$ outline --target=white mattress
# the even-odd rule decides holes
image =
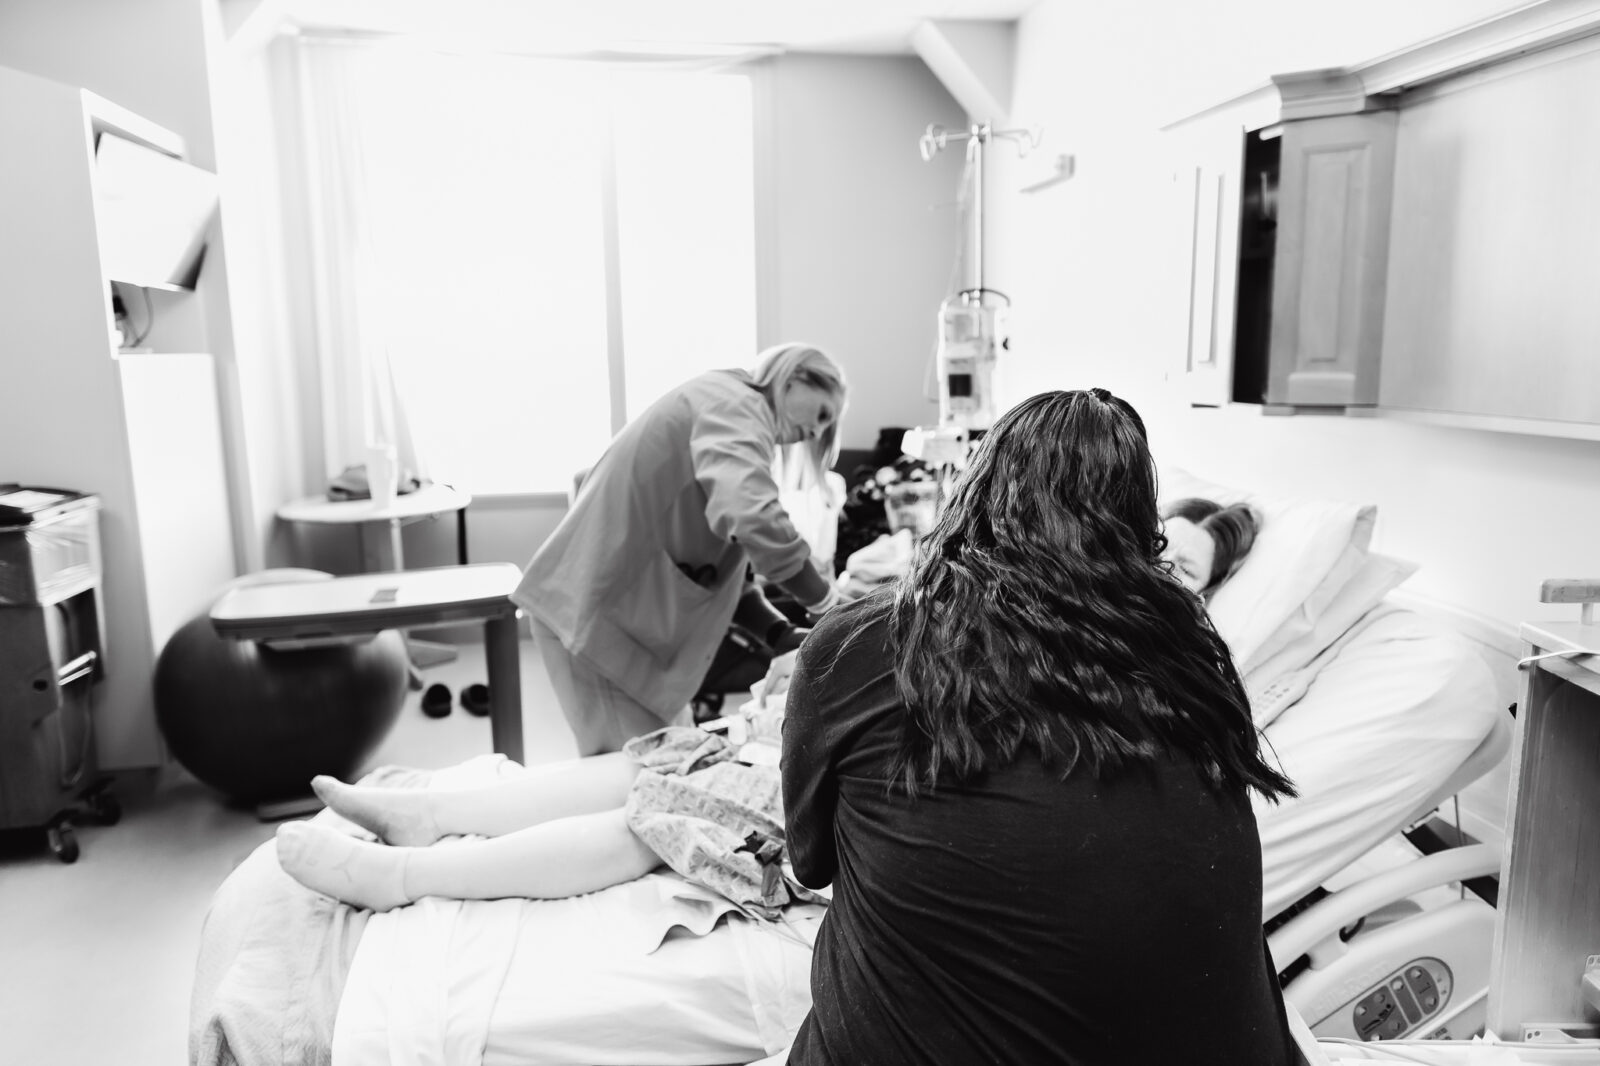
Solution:
[[[1265,730],[1270,755],[1298,787],[1301,797],[1275,805],[1257,798],[1256,811],[1263,846],[1264,914],[1269,918],[1323,883],[1404,826],[1493,730],[1500,709],[1488,667],[1469,642],[1434,619],[1382,604],[1364,617],[1350,640],[1322,666],[1303,698],[1280,714]]]

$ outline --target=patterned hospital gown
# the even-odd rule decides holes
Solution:
[[[723,894],[754,917],[774,920],[783,906],[797,898],[815,898],[782,874],[784,831],[780,776],[776,767],[748,765],[737,760],[736,748],[720,735],[691,727],[667,727],[631,740],[622,750],[642,766],[624,806],[628,827],[674,871],[689,880]]]

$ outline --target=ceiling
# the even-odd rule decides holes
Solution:
[[[303,27],[377,33],[421,33],[488,37],[501,47],[529,47],[544,50],[589,49],[634,45],[652,48],[704,45],[773,47],[790,51],[910,54],[912,30],[928,19],[1016,20],[1035,0],[450,0],[284,0],[279,7],[288,20]]]

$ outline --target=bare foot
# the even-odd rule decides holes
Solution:
[[[326,826],[301,821],[286,823],[277,829],[276,846],[279,863],[284,870],[307,887],[347,903],[377,911],[386,911],[412,902],[404,886],[409,849],[387,847],[362,840]]]
[[[425,790],[355,786],[343,783],[330,776],[320,775],[312,779],[312,787],[318,798],[338,814],[375,834],[386,843],[401,846],[424,846],[434,843],[442,835],[432,812],[431,799]]]

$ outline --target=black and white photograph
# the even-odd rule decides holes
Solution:
[[[453,0],[0,0],[0,1063],[49,1066],[1600,1066],[1600,37],[1600,0]]]

